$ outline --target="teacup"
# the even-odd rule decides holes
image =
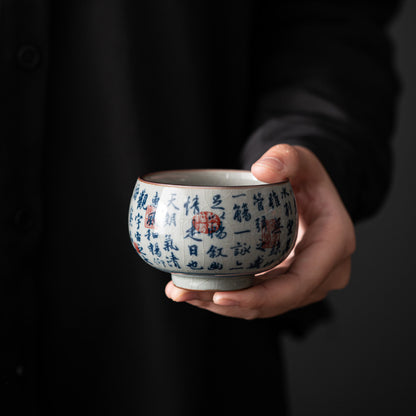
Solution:
[[[138,178],[131,199],[129,211],[129,233],[132,244],[142,259],[150,265],[165,272],[171,273],[173,282],[178,287],[194,290],[238,290],[252,286],[255,275],[273,268],[287,257],[295,244],[298,227],[298,218],[295,196],[289,181],[271,184],[258,181],[249,171],[231,170],[202,169],[167,171],[147,174]]]

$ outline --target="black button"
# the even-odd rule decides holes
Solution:
[[[30,230],[33,226],[34,225],[34,221],[33,216],[32,216],[30,211],[24,208],[22,208],[17,211],[15,215],[14,222],[17,228],[22,231],[26,231]]]
[[[41,58],[40,51],[36,46],[32,45],[22,45],[18,50],[17,54],[17,58],[19,66],[23,69],[28,70],[35,70],[39,66]]]

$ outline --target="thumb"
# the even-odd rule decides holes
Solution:
[[[297,149],[293,146],[286,144],[280,144],[272,147],[252,165],[251,170],[252,174],[258,179],[264,182],[271,183],[296,178],[300,161]]]
[[[272,147],[257,160],[251,168],[252,174],[261,181],[269,183],[277,182],[289,179],[294,186],[302,182],[313,183],[325,180],[325,170],[318,159],[310,150],[300,146],[293,146],[286,144],[279,144]]]

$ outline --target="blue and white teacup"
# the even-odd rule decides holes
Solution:
[[[142,259],[150,265],[160,270],[171,273],[173,282],[178,287],[194,290],[237,290],[251,286],[255,275],[271,269],[283,261],[295,246],[298,227],[298,217],[295,197],[289,181],[270,184],[258,181],[249,171],[200,169],[168,171],[148,174],[138,178],[132,196],[129,211],[129,233],[132,244]]]

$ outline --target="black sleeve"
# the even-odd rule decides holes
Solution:
[[[391,141],[399,85],[393,63],[393,51],[387,35],[388,26],[399,5],[397,1],[338,1],[289,0],[278,2],[257,2],[254,18],[253,67],[252,80],[255,121],[252,134],[243,151],[243,164],[247,168],[272,145],[280,143],[298,144],[309,148],[320,158],[333,180],[350,214],[355,221],[373,214],[381,205],[388,189],[391,177],[392,160]]]

